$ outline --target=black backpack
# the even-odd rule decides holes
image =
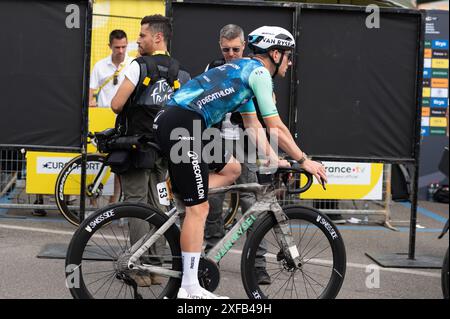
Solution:
[[[112,152],[108,155],[106,162],[114,173],[122,174],[129,170],[131,165],[139,169],[153,169],[158,156],[154,149],[145,149],[144,145],[135,145],[136,141],[153,141],[153,122],[156,115],[180,86],[178,79],[178,75],[180,66],[177,60],[165,55],[156,55],[154,56],[144,56],[136,59],[140,67],[140,76],[138,84],[135,90],[121,112],[117,115],[115,126],[118,135],[129,141],[132,145],[128,147],[122,145],[122,148]]]
[[[156,55],[154,56],[144,56],[136,59],[140,67],[140,76],[138,84],[133,94],[127,102],[122,112],[117,116],[115,127],[121,136],[140,136],[144,135],[151,140],[153,136],[153,122],[156,115],[180,86],[178,80],[178,76],[180,65],[178,61],[166,55]]]

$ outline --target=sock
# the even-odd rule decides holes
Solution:
[[[185,289],[189,293],[193,293],[201,287],[198,280],[198,269],[200,258],[201,252],[196,253],[188,252],[182,252],[183,273],[181,287]]]

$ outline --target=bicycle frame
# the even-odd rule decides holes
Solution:
[[[111,170],[109,166],[108,166],[104,163],[102,163],[102,165],[94,180],[92,184],[93,185],[92,189],[88,190],[88,195],[90,196],[95,195],[100,184],[101,184],[105,185],[111,173]]]
[[[272,185],[261,185],[257,183],[248,183],[210,189],[209,194],[222,194],[230,191],[247,192],[252,192],[256,195],[257,201],[243,215],[223,238],[210,250],[206,256],[207,259],[216,264],[227,254],[235,243],[254,223],[260,217],[272,211],[277,221],[275,229],[276,237],[278,243],[287,256],[289,262],[299,265],[299,253],[293,241],[288,224],[288,219],[278,202],[275,195]],[[145,236],[136,242],[131,248],[131,256],[128,262],[128,268],[144,270],[157,274],[181,278],[181,271],[174,271],[157,266],[147,265],[140,266],[135,264],[139,259],[176,221],[180,213],[174,208],[168,212],[169,218],[151,237],[146,240]]]

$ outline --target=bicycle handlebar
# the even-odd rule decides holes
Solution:
[[[288,160],[288,161],[291,165],[291,167],[279,167],[276,173],[277,174],[284,174],[288,173],[289,174],[293,173],[301,175],[302,174],[306,176],[307,180],[306,184],[302,187],[298,188],[290,189],[288,185],[287,186],[287,194],[298,194],[302,193],[306,191],[312,186],[313,182],[313,175],[299,166],[299,164],[295,161]]]

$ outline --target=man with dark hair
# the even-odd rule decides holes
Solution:
[[[124,79],[125,70],[132,60],[133,59],[126,54],[128,42],[126,33],[122,30],[113,30],[109,36],[109,48],[113,51],[111,55],[97,62],[94,67],[90,79],[89,102],[89,107],[110,107],[112,99],[116,93],[121,83]]]
[[[124,80],[112,101],[111,108],[118,116],[118,128],[124,136],[144,136],[149,140],[153,139],[153,120],[161,108],[170,98],[179,85],[187,82],[190,78],[190,74],[180,68],[178,61],[169,56],[167,45],[170,40],[172,31],[170,20],[162,15],[151,15],[143,18],[141,22],[141,30],[137,41],[140,57],[134,60],[126,71]],[[125,201],[146,203],[163,211],[167,210],[164,206],[160,205],[156,185],[165,179],[167,168],[167,161],[155,154],[149,157],[147,152],[133,151],[131,155],[131,166],[126,172],[121,174],[122,186]],[[130,225],[130,235],[131,245],[136,242],[150,231],[148,223],[138,220],[131,220]],[[137,284],[141,286],[160,284],[162,279],[157,276],[152,276],[139,275],[134,277]],[[158,240],[157,247],[151,254],[160,255],[165,246],[165,240]],[[161,263],[157,258],[150,258],[153,260],[143,262],[155,264]]]

